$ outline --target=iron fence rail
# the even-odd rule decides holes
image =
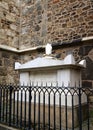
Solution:
[[[91,124],[90,116],[89,97],[91,95],[93,95],[93,90],[88,88],[64,87],[53,87],[51,83],[51,86],[38,86],[31,85],[27,86],[13,85],[0,85],[0,122],[10,126],[26,130],[52,130],[50,129],[57,130],[55,129],[62,130],[90,130],[90,122]]]

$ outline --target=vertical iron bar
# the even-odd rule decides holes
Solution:
[[[20,128],[22,128],[22,88],[21,90],[21,98],[20,111]]]
[[[3,119],[2,117],[3,121],[4,123],[4,116],[5,104],[5,87],[4,85],[3,94]]]
[[[34,89],[34,130],[36,129],[35,125],[36,126],[35,122],[36,118],[35,119],[36,115],[36,93]]]
[[[74,130],[74,107],[73,98],[73,94],[72,96],[72,130]]]
[[[45,130],[45,92],[43,92],[43,130]]]
[[[29,108],[28,113],[29,115],[28,114],[29,120],[29,130],[31,129],[31,85],[29,88]]]
[[[39,93],[38,100],[38,130],[40,130],[40,92],[37,93]]]
[[[55,110],[55,92],[54,94],[54,130],[56,130],[56,121]]]
[[[59,94],[59,121],[60,125],[59,123],[60,129],[61,130],[61,94]]]
[[[13,124],[15,124],[15,90],[12,92],[14,92],[13,99]]]
[[[26,89],[25,91],[25,101],[24,106],[25,104],[24,109],[24,128],[26,128]]]
[[[87,105],[88,117],[88,130],[90,130],[90,121],[89,108],[89,95],[87,95]]]
[[[1,117],[2,109],[2,89],[0,85],[0,121],[1,123],[1,119],[2,115]]]
[[[48,120],[49,130],[50,130],[50,91],[48,94]]]
[[[17,115],[16,124],[18,128],[18,121],[19,109],[18,110],[19,106],[19,88],[17,88],[17,108],[16,113]]]
[[[79,98],[79,130],[82,130],[82,112],[81,99],[81,88],[77,88],[79,89],[79,96],[78,94]]]
[[[11,126],[11,122],[12,112],[12,86],[10,86],[9,90],[10,88],[10,92],[9,105],[9,126]]]
[[[7,114],[8,110],[8,89],[6,87],[6,115],[5,113],[6,117],[6,124],[7,122],[7,116],[8,112]]]
[[[65,94],[65,116],[66,126],[66,130],[68,130],[68,126],[67,115],[67,94]]]

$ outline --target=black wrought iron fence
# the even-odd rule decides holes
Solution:
[[[47,86],[40,85],[42,86],[32,84],[28,86],[12,85],[0,85],[0,122],[10,126],[26,130],[52,130],[57,130],[55,129],[62,130],[92,130],[92,119],[90,111],[89,102],[89,96],[93,94],[93,90],[88,88],[80,88],[64,87],[53,87],[51,83],[51,86]]]

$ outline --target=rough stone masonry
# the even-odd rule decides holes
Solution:
[[[21,18],[20,16],[21,22],[21,35],[20,48],[22,49],[26,47],[27,48],[35,46],[43,45],[47,43],[48,42],[55,43],[67,42],[78,39],[84,37],[92,36],[93,34],[93,1],[89,0],[65,0],[32,0],[26,0],[21,2]]]

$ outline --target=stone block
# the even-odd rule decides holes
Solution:
[[[15,32],[10,29],[5,29],[6,34],[7,36],[11,36],[14,37],[16,35]]]
[[[50,108],[50,110],[48,105],[45,105],[45,112],[43,111],[44,109],[44,105],[42,104],[40,104],[40,111],[38,110],[38,106],[39,104],[35,104],[35,109],[34,110],[34,105],[32,102],[31,104],[31,121],[33,125],[34,121],[34,112],[35,114],[35,124],[38,124],[38,119],[40,115],[40,124],[42,125],[44,120],[43,117],[44,114],[45,116],[44,115],[45,121],[45,126],[48,126],[49,124],[49,117],[50,119],[50,126],[53,130],[54,126],[54,108],[51,104]],[[59,109],[60,110],[58,106],[55,106],[55,121],[56,129],[59,129],[60,127],[60,117],[61,119],[61,127],[64,128],[66,127],[66,108],[65,106],[61,106],[61,115],[60,115],[59,111],[60,113]],[[73,108],[74,114],[74,128],[78,128],[79,124],[79,108],[78,106]],[[72,107],[67,107],[67,119],[68,129],[71,129],[72,127]],[[85,104],[86,105],[82,105],[82,121],[86,121],[87,119],[87,105]],[[24,116],[25,108],[25,104],[23,101],[22,104],[22,118],[23,122],[24,120],[25,114]],[[29,103],[26,103],[26,111],[27,109],[26,114],[26,121],[28,121],[28,111]],[[19,102],[19,112],[18,114],[20,119],[20,112],[21,102]],[[15,110],[17,107],[17,102],[15,102]],[[50,118],[49,115],[49,110],[50,112]],[[17,114],[16,112],[15,115]]]
[[[0,18],[4,18],[4,16],[3,12],[0,11]]]
[[[2,53],[2,58],[8,58],[9,60],[10,54],[4,51]]]
[[[11,14],[6,14],[6,20],[10,21],[11,22],[16,22],[16,16],[15,15],[10,13]]]
[[[10,24],[10,28],[15,31],[17,31],[17,26],[14,24]]]
[[[84,45],[86,46],[81,46],[79,49],[79,55],[85,56],[89,54],[88,53],[92,50],[93,46],[93,45]]]
[[[6,39],[6,35],[2,33],[0,33],[0,39],[4,39],[5,40]]]
[[[2,60],[0,60],[0,66],[2,66]]]
[[[92,82],[90,81],[83,81],[82,84],[83,87],[90,88],[92,87]]]
[[[53,3],[55,3],[59,2],[59,0],[53,0]]]
[[[9,7],[7,2],[2,2],[4,1],[0,2],[0,8],[5,8],[3,9],[9,10]]]
[[[91,103],[92,102],[93,104],[93,95],[92,94],[89,98]]]
[[[88,79],[93,80],[93,72],[92,74],[93,70],[93,61],[88,57],[86,57],[86,69],[82,71],[82,76],[83,80],[87,80]],[[89,82],[86,83],[89,84]]]
[[[7,71],[5,67],[0,67],[0,76],[6,76],[7,75]]]
[[[38,25],[35,26],[35,31],[39,31],[40,30],[40,26]]]

